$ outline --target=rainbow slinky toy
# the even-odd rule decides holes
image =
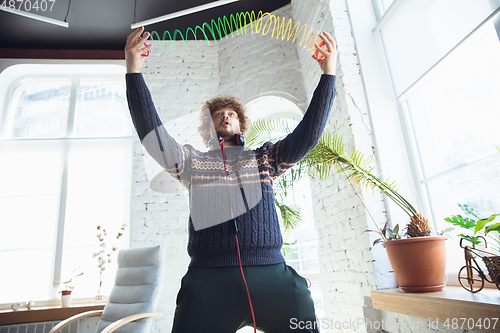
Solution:
[[[176,29],[172,36],[169,31],[164,31],[162,39],[156,31],[152,31],[149,38],[155,42],[155,36],[158,41],[167,41],[167,35],[172,44],[172,51],[175,52],[175,44],[176,38],[179,34],[183,41],[187,51],[187,38],[189,33],[192,33],[198,50],[197,33],[201,33],[209,46],[210,44],[210,39],[215,42],[217,39],[228,38],[228,35],[234,36],[234,32],[238,35],[247,34],[247,28],[249,25],[253,33],[257,33],[266,36],[272,28],[271,37],[285,39],[295,41],[302,30],[302,37],[299,45],[304,47],[312,54],[314,49],[316,58],[318,58],[317,51],[314,48],[314,44],[322,41],[319,37],[319,33],[315,32],[312,36],[313,28],[311,27],[307,32],[307,24],[300,25],[300,21],[296,22],[294,26],[291,18],[285,25],[286,17],[281,18],[268,12],[264,13],[261,10],[256,16],[254,11],[248,12],[248,11],[230,15],[229,19],[225,16],[216,20],[212,19],[210,23],[204,22],[200,27],[199,25],[194,28],[189,27],[184,36],[180,30]],[[164,52],[164,43],[160,44],[161,53]],[[323,56],[320,55],[319,60]]]

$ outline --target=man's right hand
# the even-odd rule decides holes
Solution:
[[[150,35],[147,31],[141,39],[140,37],[144,30],[144,27],[141,26],[128,35],[125,48],[124,47],[125,54],[127,73],[139,73],[141,69],[145,57],[148,53],[148,51],[152,48],[152,44],[150,44],[145,47],[141,48],[146,41]]]

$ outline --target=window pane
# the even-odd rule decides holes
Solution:
[[[0,218],[2,222],[0,226],[0,249],[11,249],[52,247],[54,239],[54,229],[57,222],[59,183],[59,154],[7,154],[0,154]],[[38,168],[32,168],[35,162]]]
[[[11,110],[13,110],[10,127],[10,137],[15,138],[35,138],[64,137],[66,134],[71,85],[71,81],[67,80],[61,81],[41,81],[32,80],[22,83],[15,88],[13,93]]]
[[[314,303],[316,317],[322,319],[320,318],[325,318],[325,314],[323,300],[323,296],[321,282],[319,281],[315,281],[313,282],[312,282],[310,287],[311,295],[313,299]]]
[[[389,17],[387,22],[381,29],[386,53],[390,64],[391,72],[397,96],[405,90],[457,44],[486,18],[492,11],[489,0],[408,0],[402,2],[395,13]]]
[[[0,303],[11,303],[16,301],[25,302],[29,300],[43,300],[50,299],[49,291],[52,285],[53,257],[53,249],[47,249],[39,248],[37,249],[25,249],[0,251],[0,261],[2,264],[2,274],[0,274],[0,284],[2,287],[0,295]],[[25,241],[19,239],[20,244]]]
[[[383,8],[384,12],[387,11],[390,6],[394,1],[395,0],[381,0],[381,1]]]
[[[0,278],[0,286],[22,286],[22,288],[2,288],[0,295],[0,303],[50,298],[49,291],[52,284],[53,261],[59,197],[59,155],[51,153],[39,154],[17,154],[1,153],[0,158],[0,261],[3,268]],[[32,278],[35,271],[37,278]],[[14,272],[6,275],[7,271]]]
[[[125,153],[103,147],[97,148],[92,146],[72,151],[69,158],[68,193],[66,211],[62,273],[64,277],[80,266],[85,274],[75,280],[75,297],[91,297],[97,295],[99,279],[98,259],[91,256],[100,250],[99,246],[97,225],[107,229],[108,234],[105,238],[105,255],[112,253],[112,263],[106,264],[105,279],[102,292],[109,291],[113,284],[116,253],[111,250],[114,245],[120,248],[127,247],[127,241],[128,237],[116,238],[120,228],[128,219],[126,215],[126,208],[129,202],[128,189],[130,178],[125,171],[129,168],[122,168],[127,162]],[[126,229],[128,235],[130,230]]]
[[[20,153],[8,153],[6,147],[0,153],[0,197],[32,196],[49,195],[55,195],[59,193],[60,181],[59,183],[60,167],[60,154],[47,152],[41,153],[32,152]],[[19,146],[15,146],[11,149],[23,149]],[[42,149],[38,144],[35,149]]]
[[[438,231],[454,226],[449,223],[444,221],[444,218],[454,215],[460,215],[464,216],[464,212],[458,207],[457,203],[466,204],[476,209],[484,215],[484,217],[488,217],[492,214],[500,212],[500,203],[498,199],[498,189],[500,189],[500,151],[478,163],[459,169],[433,180],[428,183],[428,191],[432,205],[433,215],[436,221],[436,226]],[[464,229],[457,228],[453,235],[453,239],[447,241],[448,261],[448,270],[454,271],[458,271],[465,263],[463,255],[463,250],[459,246],[459,238],[456,234],[464,233]],[[494,253],[495,244],[488,243]]]
[[[408,109],[423,171],[422,183],[426,186],[437,231],[453,226],[443,220],[447,216],[463,214],[457,204],[466,204],[479,210],[485,217],[500,211],[500,203],[497,198],[500,185],[500,154],[494,144],[500,145],[500,134],[498,127],[500,116],[498,109],[500,102],[500,65],[498,61],[500,57],[500,44],[495,30],[492,24],[485,24],[440,64],[411,96],[407,101]],[[455,235],[464,231],[456,229],[454,239],[447,241],[447,270],[458,271],[464,264],[463,251],[458,245],[459,237]]]
[[[32,197],[0,197],[0,205],[2,221],[0,240],[0,249],[50,248],[54,245],[55,228],[57,221],[58,197],[54,196],[36,196]]]
[[[84,151],[75,151],[70,152],[69,161],[68,188],[68,196],[89,194],[88,195],[107,193],[112,193],[118,195],[124,191],[127,187],[125,169],[122,167],[126,161],[128,163],[132,162],[127,160],[126,153],[118,149],[119,145],[114,145],[117,150],[107,149],[98,149],[95,144],[87,148],[83,147]],[[100,144],[105,146],[105,143]]]
[[[122,136],[128,136],[132,135],[132,131],[126,96],[124,81],[90,80],[81,80],[79,84],[77,97],[74,132],[73,136],[78,137],[99,137]]]
[[[295,268],[301,274],[319,273],[318,245],[318,238],[314,224],[312,202],[312,198],[308,179],[302,179],[294,184],[292,193],[286,198],[284,203],[291,206],[295,205],[299,207],[302,221],[297,227],[293,229],[292,235],[289,239],[289,241],[297,240],[297,244],[290,247],[291,251],[285,254],[285,258],[288,264]]]
[[[500,103],[500,61],[500,44],[494,28],[490,25],[480,31],[472,38],[465,43],[444,61],[442,70],[430,79],[414,94],[408,100],[409,111],[414,129],[425,178],[431,177],[442,172],[466,163],[473,162],[497,151],[494,144],[500,145],[500,132],[497,127],[500,122],[500,113],[497,108]]]

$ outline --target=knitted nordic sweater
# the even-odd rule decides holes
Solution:
[[[272,187],[273,181],[305,156],[317,143],[325,127],[335,95],[335,76],[323,74],[313,96],[307,111],[295,130],[284,139],[274,144],[269,142],[254,150],[248,150],[237,147],[228,147],[224,148],[225,162],[221,149],[204,152],[195,149],[190,145],[180,145],[171,137],[162,125],[143,77],[140,73],[126,74],[127,96],[131,117],[141,142],[152,157],[168,172],[175,177],[189,190],[190,208],[188,250],[191,260],[189,267],[219,267],[239,265],[234,234],[236,222],[242,265],[267,265],[285,262],[281,252],[283,241],[278,220]]]

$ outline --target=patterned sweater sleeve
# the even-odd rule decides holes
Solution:
[[[167,132],[160,119],[155,107],[148,88],[141,73],[131,73],[126,75],[127,99],[129,108],[133,123],[142,144],[148,152],[165,170],[178,179],[184,179],[186,165],[186,161],[189,155],[189,150],[185,147],[177,143]]]
[[[323,132],[330,113],[335,95],[335,89],[336,75],[323,74],[320,79],[307,110],[303,118],[294,130],[286,137],[270,147],[271,177],[277,177],[286,171],[299,161],[316,146]]]

